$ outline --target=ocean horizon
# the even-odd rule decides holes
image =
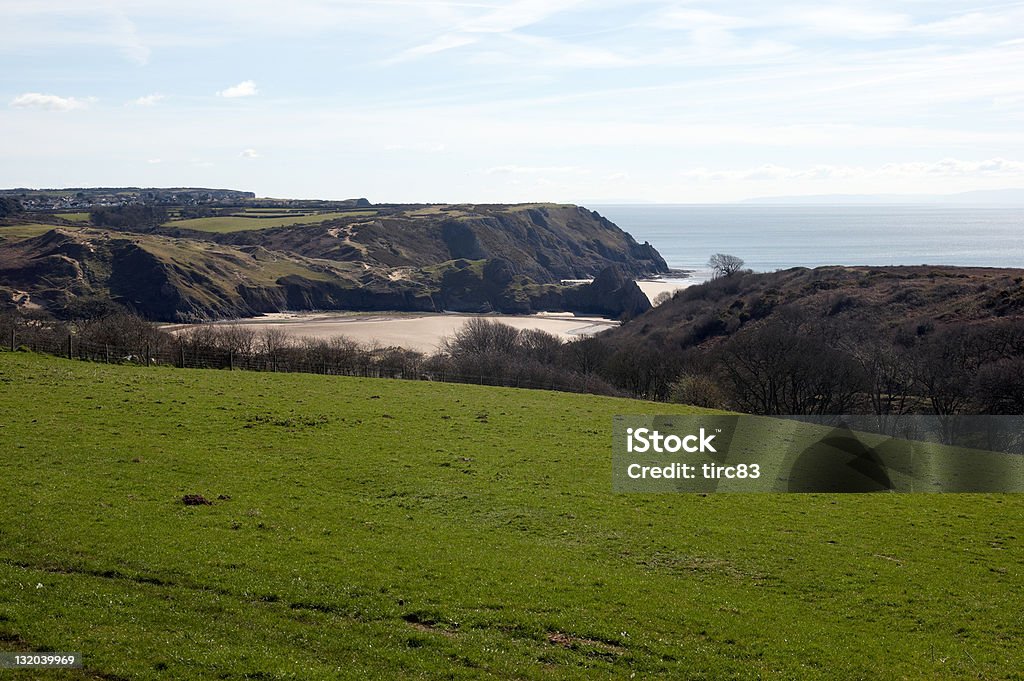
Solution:
[[[595,204],[587,205],[631,234],[639,242],[649,241],[662,255],[672,269],[691,270],[695,279],[708,276],[707,259],[719,251],[743,258],[747,267],[757,271],[832,265],[949,265],[979,267],[1024,267],[1024,206],[984,205],[888,204],[875,205],[653,204]]]

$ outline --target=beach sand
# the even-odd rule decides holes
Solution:
[[[568,340],[598,333],[618,325],[619,321],[598,317],[580,317],[567,313],[543,313],[532,315],[504,315],[498,314],[478,315],[454,313],[406,313],[289,312],[268,314],[264,316],[216,323],[220,325],[240,325],[258,332],[268,328],[281,329],[293,338],[325,338],[344,336],[367,345],[376,343],[381,346],[398,346],[429,353],[436,351],[444,338],[453,334],[470,319],[479,318],[491,319],[521,329],[540,329]],[[663,291],[673,291],[691,284],[686,280],[648,280],[636,282],[651,300]],[[176,333],[195,325],[180,324],[163,327],[168,331]]]
[[[435,351],[446,336],[450,336],[470,319],[478,318],[491,319],[521,329],[541,329],[567,340],[593,334],[618,325],[617,321],[596,317],[575,317],[570,314],[508,315],[435,314],[397,313],[324,313],[276,313],[260,317],[216,323],[222,325],[240,325],[256,331],[269,328],[281,329],[294,338],[308,337],[321,338],[344,336],[365,344],[377,343],[382,346],[399,346],[428,353]],[[164,328],[174,333],[189,328],[193,325],[174,325]]]
[[[660,293],[667,292],[671,293],[675,291],[692,285],[701,281],[696,279],[692,280],[670,279],[653,279],[651,280],[637,280],[637,284],[652,303]]]

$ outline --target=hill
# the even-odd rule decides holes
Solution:
[[[311,208],[269,207],[261,205],[210,217],[188,217],[193,209],[181,205],[171,214],[164,206],[134,205],[92,210],[90,219],[102,228],[84,228],[77,213],[30,212],[4,219],[0,229],[0,292],[10,305],[32,302],[63,318],[106,305],[121,305],[152,320],[187,321],[244,316],[282,310],[378,310],[500,312],[567,311],[628,317],[648,309],[649,303],[630,278],[667,271],[664,261],[651,245],[641,244],[598,214],[573,206],[539,205],[505,206],[355,206],[323,213]],[[562,285],[562,280],[599,279],[594,286]]]
[[[632,359],[612,369],[619,374],[606,376],[615,385],[628,386],[633,394],[763,414],[854,413],[897,415],[910,412],[933,414],[1021,414],[1024,403],[1024,270],[922,266],[914,267],[845,267],[797,268],[771,273],[742,272],[680,291],[671,300],[601,336],[616,352]]]
[[[687,413],[691,408],[600,397],[422,382],[97,365],[16,353],[0,353],[0,471],[7,485],[0,506],[0,648],[81,650],[87,668],[77,678],[482,678],[620,678],[632,675],[702,678],[1012,677],[1021,666],[1020,579],[1024,556],[1017,540],[1022,503],[1013,495],[613,495],[608,450],[612,415],[623,413]],[[213,505],[185,506],[181,498],[200,494]]]
[[[939,328],[979,324],[998,319],[1010,320],[1024,318],[1024,270],[999,268],[974,268],[937,266],[859,267],[834,266],[814,268],[794,268],[772,273],[740,273],[679,291],[672,299],[610,333],[619,343],[650,343],[664,349],[682,349],[714,343],[772,321],[786,319],[821,320],[835,330],[852,333],[856,338],[872,335],[891,337],[896,334],[925,335]]]

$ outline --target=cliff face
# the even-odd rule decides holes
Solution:
[[[87,309],[122,306],[153,320],[184,321],[238,317],[288,308],[288,287],[279,282],[293,276],[313,282],[356,288],[359,283],[344,273],[296,258],[257,250],[253,253],[213,244],[90,229],[73,231],[56,229],[48,233],[12,244],[0,244],[0,289],[28,293],[30,302],[60,316],[76,316]]]
[[[308,257],[367,263],[389,267],[427,267],[454,260],[480,260],[501,259],[514,264],[517,272],[539,283],[557,283],[561,280],[592,278],[607,267],[615,265],[628,275],[640,277],[669,271],[666,263],[651,245],[638,243],[629,235],[598,214],[576,206],[458,206],[413,210],[393,210],[368,219],[328,221],[320,225],[235,233],[216,237],[219,242],[232,245],[259,244],[271,249],[295,253]]]
[[[651,246],[640,243],[597,214],[574,206],[486,206],[389,208],[371,217],[327,220],[318,224],[220,234],[131,232],[61,227],[34,238],[0,242],[0,303],[28,300],[66,318],[115,304],[155,320],[178,321],[231,318],[284,310],[360,310],[451,311],[520,313],[561,310],[630,318],[650,307],[631,278],[666,271],[665,263]],[[593,285],[564,286],[560,280],[594,278]]]

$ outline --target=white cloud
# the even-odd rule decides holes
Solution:
[[[152,106],[167,98],[161,94],[151,94],[149,95],[143,96],[133,100],[132,105],[147,107]]]
[[[1005,159],[997,157],[978,161],[971,161],[949,158],[931,163],[910,163],[888,164],[880,169],[879,174],[886,175],[913,176],[966,177],[972,176],[995,177],[1024,177],[1024,162]]]
[[[753,22],[749,19],[698,9],[675,7],[669,7],[665,11],[657,13],[647,22],[650,27],[662,29],[694,30],[711,29],[730,30],[750,26]]]
[[[477,42],[477,38],[468,35],[452,34],[445,34],[427,43],[407,49],[384,61],[385,66],[413,60],[433,54],[469,45]]]
[[[552,39],[511,32],[508,37],[528,48],[530,60],[539,65],[564,68],[600,68],[623,67],[638,63],[633,59],[604,48],[584,45],[579,45]]]
[[[256,150],[251,148],[248,148],[239,153],[241,157],[247,159],[255,159],[260,157],[260,154]]]
[[[447,147],[444,143],[416,142],[418,143],[388,143],[384,145],[383,150],[390,152],[406,152],[429,153],[440,153],[446,151]]]
[[[575,166],[532,166],[504,165],[489,168],[483,171],[485,175],[529,175],[552,174],[574,174],[587,173],[586,169]]]
[[[162,159],[158,158],[147,159],[147,164],[158,164],[162,163]]]
[[[56,95],[36,93],[25,93],[15,97],[9,104],[15,108],[34,108],[58,111],[66,111],[83,108],[95,101],[93,98],[81,99],[73,97],[61,97]]]
[[[251,80],[246,80],[218,92],[218,96],[226,98],[237,98],[257,95],[258,93],[255,82]]]
[[[890,163],[875,167],[835,165],[818,165],[802,168],[794,168],[771,164],[765,164],[752,168],[732,170],[713,170],[705,168],[697,168],[680,171],[679,176],[688,180],[714,182],[778,181],[835,180],[844,181],[870,179],[975,178],[1024,178],[1024,162],[996,157],[977,161],[948,158],[932,162],[908,162]]]
[[[909,29],[913,24],[911,17],[906,14],[873,10],[823,6],[813,9],[794,12],[792,18],[795,24],[821,34],[855,38],[865,38],[869,39],[889,36]]]
[[[564,11],[578,5],[582,4],[582,0],[517,0],[498,7],[484,15],[465,22],[460,29],[464,31],[474,33],[502,33],[514,30],[538,23],[557,13]]]
[[[500,5],[481,15],[466,19],[457,24],[454,31],[449,30],[429,41],[404,50],[383,62],[386,66],[413,60],[457,48],[481,42],[483,36],[505,34],[543,22],[551,16],[583,4],[583,0],[516,0]],[[454,9],[455,3],[449,3],[448,10]]]

